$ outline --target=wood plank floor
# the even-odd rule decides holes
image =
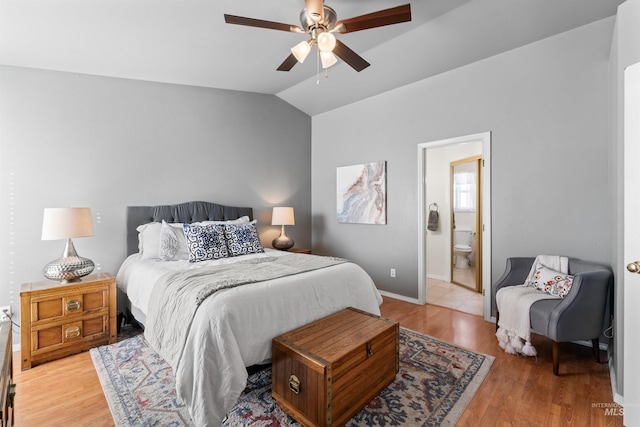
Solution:
[[[573,344],[565,344],[560,347],[560,377],[552,375],[551,349],[550,340],[535,335],[532,340],[539,354],[535,359],[505,354],[498,346],[494,337],[495,325],[485,321],[480,317],[432,305],[420,306],[386,297],[381,309],[383,317],[399,321],[402,326],[472,350],[495,356],[495,360],[488,375],[458,422],[458,426],[622,426],[622,416],[606,415],[603,406],[612,405],[612,392],[607,364],[596,364],[590,349]],[[90,356],[87,352],[44,364],[25,371],[20,370],[20,355],[18,351],[14,355],[14,377],[17,387],[15,402],[15,426],[114,426],[113,422]]]

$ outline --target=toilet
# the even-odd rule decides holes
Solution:
[[[456,268],[465,269],[469,269],[469,256],[472,252],[472,230],[456,229],[454,231],[454,245],[453,249],[455,261],[454,262]]]

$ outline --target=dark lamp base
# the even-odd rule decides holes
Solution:
[[[283,237],[282,235],[272,241],[272,244],[273,248],[286,251],[294,246],[294,240],[285,235]]]

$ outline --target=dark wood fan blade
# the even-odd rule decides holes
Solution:
[[[360,56],[352,50],[339,40],[336,40],[336,46],[333,51],[333,53],[343,60],[346,63],[359,72],[371,65]]]
[[[294,55],[290,54],[285,60],[277,69],[279,71],[290,71],[293,67],[298,62]]]
[[[336,29],[342,24],[343,28],[337,30],[341,33],[345,33],[358,31],[378,27],[396,24],[411,21],[411,11],[410,4],[404,5],[375,12],[343,20],[336,23]]]
[[[224,14],[225,22],[229,24],[243,25],[246,26],[262,28],[278,30],[290,32],[302,32],[300,27],[293,25],[275,22],[257,19],[238,16],[226,14]]]

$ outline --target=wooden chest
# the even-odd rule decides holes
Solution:
[[[116,342],[116,289],[115,278],[107,272],[85,276],[81,281],[63,284],[52,281],[46,281],[23,284],[21,290],[21,365],[23,371],[38,364],[88,350],[93,347]]]
[[[304,426],[342,426],[366,405],[389,384],[394,380],[399,368],[399,324],[353,308],[348,308],[273,339],[272,358],[272,395],[281,408]]]

